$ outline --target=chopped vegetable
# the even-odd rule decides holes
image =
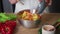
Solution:
[[[39,17],[41,16],[37,14],[33,14],[29,12],[25,11],[21,14],[23,15],[18,16],[22,19],[27,20],[33,20],[34,21],[40,19]]]
[[[0,22],[5,22],[7,20],[15,20],[16,19],[16,15],[12,14],[0,13]]]
[[[8,14],[7,16],[11,19],[9,20],[15,20],[16,19],[16,15],[12,14]]]

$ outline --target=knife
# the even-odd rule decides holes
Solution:
[[[45,0],[42,0],[39,4],[37,8],[37,12],[35,13],[40,14],[44,11],[45,7],[46,9],[46,4]]]

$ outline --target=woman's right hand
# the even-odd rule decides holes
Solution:
[[[19,0],[9,0],[10,3],[13,4],[17,3]]]

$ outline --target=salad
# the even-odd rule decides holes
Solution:
[[[28,11],[24,11],[22,14],[18,15],[20,19],[29,20],[33,21],[37,20],[41,18],[41,16],[35,13],[33,14]]]

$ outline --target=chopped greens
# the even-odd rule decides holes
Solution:
[[[5,22],[7,20],[15,20],[16,19],[16,15],[12,14],[0,13],[0,22]]]

